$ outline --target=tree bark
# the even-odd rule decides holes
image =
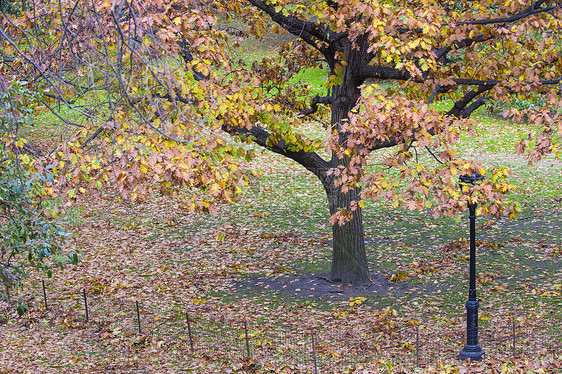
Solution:
[[[332,258],[330,278],[333,281],[358,285],[371,283],[365,248],[362,212],[360,207],[352,213],[352,220],[341,226],[336,222],[332,227],[333,241]],[[335,213],[340,209],[347,209],[352,201],[359,199],[360,189],[356,189],[350,192],[343,193],[340,188],[333,186],[327,190],[328,201],[331,215]]]

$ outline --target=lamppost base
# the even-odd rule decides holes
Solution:
[[[470,358],[473,361],[481,361],[484,357],[485,354],[481,347],[477,344],[478,345],[465,345],[459,354],[458,359],[463,360],[463,361]]]

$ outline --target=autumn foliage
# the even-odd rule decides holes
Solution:
[[[557,1],[310,1],[259,0],[203,2],[193,1],[37,1],[19,13],[3,14],[0,25],[3,60],[0,75],[4,81],[27,80],[32,91],[40,93],[42,106],[59,118],[61,130],[56,140],[47,141],[28,163],[18,159],[24,166],[53,176],[45,184],[45,194],[69,197],[97,189],[112,188],[126,201],[150,197],[154,190],[182,197],[187,208],[213,211],[217,202],[230,202],[241,193],[249,178],[240,161],[253,155],[243,143],[250,142],[295,161],[318,177],[327,193],[333,227],[334,251],[331,279],[359,284],[370,281],[364,246],[361,210],[366,199],[385,200],[408,209],[431,209],[435,216],[454,216],[466,208],[467,203],[478,203],[480,214],[516,214],[517,206],[504,200],[504,195],[513,189],[506,169],[493,169],[457,154],[454,145],[461,136],[474,136],[472,114],[478,109],[520,100],[529,104],[525,109],[506,109],[502,115],[529,127],[529,135],[516,149],[535,161],[548,154],[559,155],[562,132],[560,88],[562,65],[560,57],[561,3]],[[250,35],[259,37],[274,30],[294,35],[294,40],[280,49],[279,54],[251,63],[232,58],[240,39]],[[312,94],[308,84],[293,79],[296,73],[314,65],[326,69],[325,95]],[[4,148],[18,149],[17,139],[25,138],[25,128],[20,125],[5,128]],[[476,172],[485,176],[484,182],[463,193],[458,189],[458,176]],[[304,122],[326,127],[326,143],[301,130]],[[223,27],[221,22],[234,17],[244,22],[246,28],[238,30]],[[370,163],[374,151],[392,149],[379,166]],[[444,103],[445,109],[436,110],[435,102]]]

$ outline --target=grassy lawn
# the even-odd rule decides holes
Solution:
[[[415,367],[413,324],[420,324],[421,340],[426,339],[420,364],[427,369],[432,361],[445,360],[461,348],[464,323],[464,305],[467,295],[467,220],[432,219],[428,213],[393,210],[383,204],[369,204],[365,210],[368,258],[375,279],[387,279],[385,292],[338,292],[310,297],[306,283],[293,288],[290,283],[329,272],[331,236],[323,188],[312,175],[278,156],[262,153],[251,166],[264,171],[264,177],[255,181],[241,201],[222,208],[216,216],[193,215],[162,196],[132,207],[111,204],[111,195],[91,198],[78,204],[73,213],[74,236],[69,246],[82,252],[82,262],[46,281],[49,309],[45,313],[40,278],[33,278],[21,295],[31,307],[27,316],[22,318],[4,308],[2,329],[6,343],[1,353],[23,362],[33,358],[34,367],[49,372],[95,372],[99,369],[193,372],[222,372],[227,368],[246,370],[243,318],[248,321],[252,355],[256,355],[253,370],[266,373],[269,367],[295,372],[311,372],[308,329],[315,328],[319,365],[327,372],[359,367],[370,360],[382,359],[396,366]],[[562,241],[562,208],[560,198],[553,198],[560,185],[560,162],[551,159],[529,168],[524,160],[510,155],[508,160],[514,167],[514,182],[526,189],[515,196],[524,204],[518,220],[478,218],[478,285],[483,346],[489,356],[489,368],[510,346],[501,351],[494,337],[509,335],[512,321],[517,322],[518,343],[540,357],[551,357],[529,338],[539,330],[552,342],[560,342],[562,331],[553,321],[560,321],[562,273],[560,265]],[[189,311],[195,333],[196,352],[191,354],[184,313]],[[349,344],[347,335],[377,343],[369,349]],[[91,320],[86,324],[81,289],[87,289]],[[142,334],[137,331],[135,301],[140,301]],[[28,340],[14,339],[25,330]],[[437,355],[436,344],[442,344],[444,350]],[[375,345],[394,347],[381,351]]]

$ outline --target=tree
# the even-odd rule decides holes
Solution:
[[[332,219],[334,244],[331,276],[332,280],[361,284],[369,281],[362,226],[361,199],[386,197],[411,209],[433,208],[434,215],[453,214],[466,205],[466,199],[455,192],[455,174],[477,172],[490,174],[489,182],[479,187],[478,199],[484,203],[485,213],[501,214],[501,195],[512,187],[501,179],[505,170],[486,170],[473,162],[458,159],[449,146],[457,139],[459,129],[470,129],[470,115],[489,100],[505,100],[518,95],[537,102],[539,96],[546,97],[545,105],[524,112],[536,125],[543,126],[532,154],[535,159],[558,148],[561,133],[559,85],[562,71],[560,60],[560,1],[539,1],[524,5],[507,2],[488,3],[479,1],[457,2],[347,1],[295,2],[249,0],[251,4],[288,32],[298,37],[312,53],[322,59],[328,68],[330,86],[327,96],[313,98],[310,110],[301,111],[310,115],[320,103],[331,107],[330,127],[333,132],[331,160],[326,160],[294,141],[266,142],[273,136],[256,126],[242,128],[226,125],[226,131],[251,135],[258,144],[298,162],[318,177],[326,190]],[[387,166],[399,168],[400,177],[409,180],[400,195],[393,191],[398,185],[389,172],[365,173],[367,155],[376,150],[395,146],[396,153],[384,161]],[[442,159],[436,167],[418,164],[412,150],[415,144]],[[401,85],[374,93],[372,88],[363,86],[368,79],[402,81]],[[453,98],[450,111],[443,114],[428,108],[437,95]],[[305,66],[314,60],[310,54],[299,60]],[[508,112],[520,120],[522,113]],[[527,145],[526,141],[520,145],[520,152]],[[515,206],[506,206],[512,213]]]
[[[472,201],[478,201],[482,213],[500,215],[507,212],[513,215],[518,207],[503,200],[503,195],[514,187],[506,181],[506,169],[486,169],[473,161],[460,159],[451,147],[463,131],[472,133],[470,116],[480,107],[516,97],[531,104],[526,110],[508,109],[504,115],[531,124],[537,131],[517,147],[535,160],[549,153],[559,154],[561,133],[559,86],[562,74],[560,57],[561,3],[557,1],[508,2],[460,1],[324,1],[244,0],[206,3],[194,1],[154,2],[116,1],[99,4],[58,2],[56,7],[43,0],[40,18],[30,11],[18,18],[5,18],[0,29],[7,54],[17,60],[0,73],[10,76],[28,74],[36,87],[50,87],[43,102],[70,127],[79,127],[55,152],[35,165],[50,165],[55,175],[53,186],[69,195],[95,187],[114,186],[125,199],[145,198],[156,188],[166,193],[178,193],[189,201],[189,207],[213,210],[213,202],[233,200],[248,179],[236,160],[252,155],[240,145],[223,136],[224,132],[296,161],[319,179],[327,193],[333,234],[332,280],[356,284],[370,282],[363,234],[362,217],[363,199],[390,199],[394,205],[414,209],[432,209],[434,215],[454,215]],[[278,53],[249,65],[229,57],[241,35],[261,36],[272,29],[266,18],[296,38]],[[313,95],[308,85],[291,79],[297,72],[314,65],[327,69],[326,96]],[[330,159],[321,156],[322,143],[298,132],[304,120],[322,124],[327,117]],[[470,198],[457,192],[456,176],[476,172],[487,176],[485,183],[474,187]],[[235,15],[247,23],[249,30],[223,30],[217,20]],[[370,153],[390,147],[393,152],[377,170],[367,164]],[[441,113],[431,107],[432,101],[450,99],[450,110]],[[74,110],[75,117],[62,117],[54,102]],[[420,163],[418,155],[423,150],[435,161]],[[81,110],[79,99],[87,100],[94,112]],[[393,82],[383,86],[369,83],[373,80]]]

